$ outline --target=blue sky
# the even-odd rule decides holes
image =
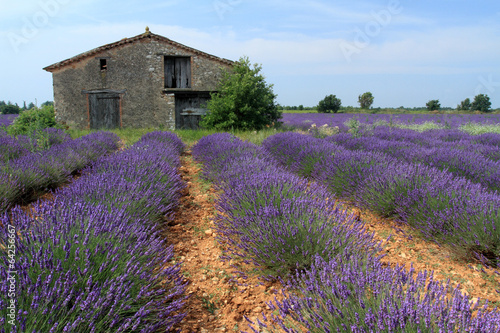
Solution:
[[[95,0],[0,0],[0,99],[18,103],[53,100],[51,74],[41,68],[99,46],[143,33],[146,25],[151,31],[181,43],[224,58],[235,60],[247,55],[252,62],[261,64],[268,83],[273,84],[279,104],[314,106],[327,95],[334,94],[342,100],[342,104],[357,106],[357,96],[369,90],[375,96],[374,107],[420,107],[432,99],[439,99],[442,106],[454,107],[462,100],[483,93],[489,96],[494,108],[500,108],[500,2],[496,0],[418,0],[327,1],[287,0],[208,0],[204,1],[146,0],[99,1]]]

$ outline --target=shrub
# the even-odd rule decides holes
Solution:
[[[254,64],[253,70],[250,66],[250,62],[248,58],[242,58],[234,64],[231,72],[225,72],[223,78],[216,88],[217,92],[211,94],[211,98],[207,103],[208,113],[201,119],[200,126],[210,129],[227,130],[239,129],[244,130],[259,130],[267,126],[271,126],[277,122],[281,117],[281,113],[278,109],[275,100],[276,96],[272,89],[273,85],[268,85],[265,81],[264,76],[260,74],[261,66]]]
[[[14,121],[8,128],[8,133],[12,135],[26,134],[30,134],[38,130],[51,127],[60,127],[56,122],[55,118],[54,107],[49,105],[41,108],[36,108],[29,110],[23,111]]]

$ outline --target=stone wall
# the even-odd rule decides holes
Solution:
[[[58,69],[53,70],[54,99],[57,121],[77,128],[89,128],[87,95],[81,91],[91,91],[101,89],[126,90],[121,99],[121,123],[123,127],[134,127],[138,128],[153,127],[162,127],[171,129],[175,128],[175,89],[165,91],[164,84],[164,55],[191,56],[191,86],[190,91],[211,91],[215,89],[218,82],[222,76],[222,68],[228,68],[227,64],[197,53],[190,53],[187,49],[177,47],[153,38],[143,38],[134,42],[114,47]],[[102,71],[100,65],[100,58],[106,59],[107,70]]]

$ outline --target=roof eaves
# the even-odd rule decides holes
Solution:
[[[148,31],[148,32],[132,37],[123,39],[116,42],[110,43],[93,49],[79,54],[75,56],[53,64],[43,68],[45,70],[51,72],[59,68],[61,68],[104,51],[108,50],[127,44],[133,43],[145,38],[152,38],[160,41],[165,42],[177,47],[196,54],[210,58],[210,59],[218,61],[227,65],[232,65],[234,62],[230,60],[223,58],[218,57],[187,46],[162,36],[154,34]]]

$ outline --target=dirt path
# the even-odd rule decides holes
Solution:
[[[236,277],[232,280],[234,269],[229,262],[219,259],[223,254],[223,248],[215,239],[212,219],[215,213],[214,202],[217,195],[210,185],[200,180],[201,170],[192,159],[190,151],[186,151],[181,158],[182,165],[180,169],[181,175],[188,186],[181,200],[175,219],[166,236],[170,244],[174,244],[174,251],[177,261],[183,262],[181,270],[189,283],[187,291],[190,295],[186,308],[188,314],[179,327],[183,333],[192,332],[230,332],[251,331],[243,315],[253,320],[263,312],[266,316],[270,316],[270,311],[265,303],[274,299],[274,294],[280,285],[268,283],[264,284],[253,275],[244,280]],[[249,271],[253,268],[248,266]]]
[[[166,235],[169,242],[174,245],[175,260],[182,262],[181,270],[189,283],[187,291],[191,296],[187,303],[186,310],[188,314],[179,327],[183,333],[192,332],[230,332],[251,331],[243,315],[253,320],[263,312],[269,318],[271,314],[266,302],[272,301],[280,288],[279,284],[263,283],[249,273],[250,277],[245,280],[238,278],[233,282],[231,262],[225,262],[220,259],[224,249],[215,239],[212,220],[215,213],[214,203],[217,195],[210,185],[200,179],[201,169],[192,159],[190,151],[186,151],[181,158],[182,166],[180,170],[183,179],[188,185],[176,214],[176,218]],[[350,209],[364,221],[369,232],[374,232],[376,239],[383,241],[386,257],[382,260],[387,263],[404,265],[409,270],[411,263],[417,271],[423,270],[434,271],[436,279],[443,281],[450,279],[452,288],[460,283],[461,290],[469,294],[475,302],[478,298],[490,300],[491,309],[500,304],[500,277],[491,270],[482,272],[480,266],[462,262],[454,258],[449,252],[433,243],[427,242],[417,237],[411,237],[412,231],[408,228],[388,219],[378,217],[365,210],[361,210],[351,207]],[[254,267],[246,267],[246,272],[251,272]],[[392,235],[389,241],[385,240]],[[404,231],[398,233],[397,229]]]

